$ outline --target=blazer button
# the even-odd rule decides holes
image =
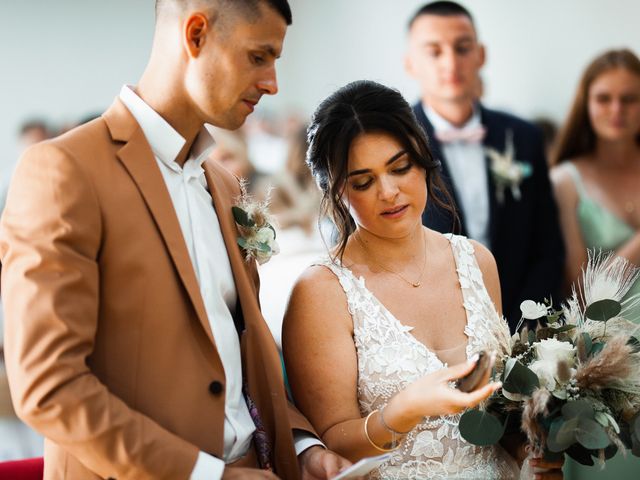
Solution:
[[[212,381],[209,385],[209,391],[214,395],[219,395],[223,390],[223,384],[219,381]]]

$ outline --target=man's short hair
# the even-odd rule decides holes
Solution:
[[[201,4],[208,4],[217,6],[221,11],[226,9],[229,11],[233,10],[238,11],[246,15],[249,20],[254,20],[260,17],[260,4],[266,4],[271,8],[281,15],[289,26],[292,22],[292,13],[289,4],[287,0],[156,0],[156,19],[159,13],[167,4],[172,3],[176,5],[187,7],[192,5]]]
[[[448,16],[466,16],[474,27],[475,28],[474,20],[470,12],[464,6],[452,1],[436,1],[423,5],[411,18],[408,25],[408,29],[410,30],[416,20],[423,15]]]

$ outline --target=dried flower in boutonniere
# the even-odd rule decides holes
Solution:
[[[509,188],[515,200],[520,200],[521,196],[520,185],[523,180],[532,174],[532,166],[528,163],[519,161],[515,159],[515,148],[513,140],[513,132],[509,129],[506,134],[504,153],[490,147],[485,147],[486,154],[490,157],[490,167],[496,186],[496,194],[499,203],[504,203],[505,197],[505,189]]]
[[[279,253],[279,247],[276,241],[276,232],[272,224],[273,220],[268,210],[269,202],[268,198],[264,201],[260,202],[256,201],[247,193],[245,184],[241,184],[241,194],[239,198],[238,204],[232,207],[232,212],[240,234],[237,240],[238,245],[245,251],[245,256],[247,261],[253,258],[261,265],[269,261],[272,256]]]

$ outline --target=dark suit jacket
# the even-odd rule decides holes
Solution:
[[[489,170],[488,185],[490,211],[489,216],[489,234],[492,252],[495,257],[500,277],[504,313],[513,331],[520,318],[519,304],[526,299],[538,301],[551,297],[557,306],[560,299],[559,294],[564,262],[564,247],[558,220],[558,214],[551,190],[542,137],[538,129],[531,124],[514,116],[480,106],[481,121],[487,130],[484,145],[504,152],[507,130],[513,132],[516,159],[530,164],[533,170],[532,175],[525,179],[520,186],[522,196],[520,200],[514,199],[509,189],[505,189],[505,199],[503,203],[497,201],[495,183]],[[419,102],[413,108],[418,121],[426,131],[431,149],[435,157],[441,160],[441,175],[456,204],[460,205],[448,167],[433,128]],[[441,232],[452,232],[453,219],[449,213],[430,202],[423,215],[423,225]],[[460,221],[460,234],[467,235],[464,213],[456,206]],[[485,156],[486,168],[489,169],[489,161]]]

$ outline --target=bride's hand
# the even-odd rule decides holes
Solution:
[[[385,408],[385,419],[396,429],[400,431],[407,431],[411,429],[425,417],[459,413],[467,408],[473,407],[488,397],[496,390],[501,387],[501,383],[487,383],[491,371],[487,372],[483,381],[479,383],[480,387],[473,391],[466,393],[452,387],[450,383],[468,374],[475,366],[476,361],[469,361],[464,363],[428,374],[408,386],[394,397]]]

